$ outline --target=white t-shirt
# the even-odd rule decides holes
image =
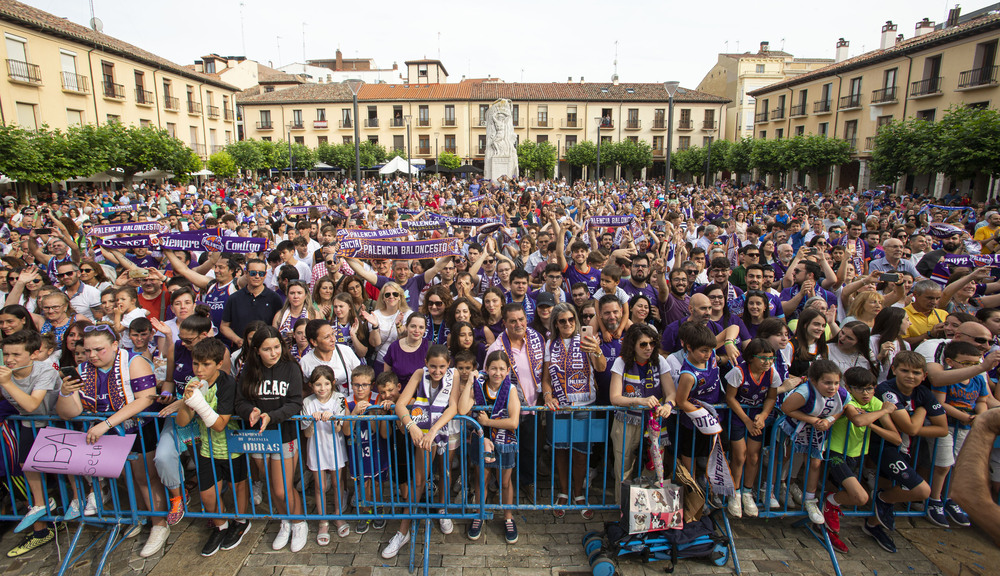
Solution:
[[[870,361],[859,353],[844,354],[835,343],[831,343],[828,347],[828,359],[834,363],[840,368],[842,373],[853,367],[861,367],[866,369],[870,369]]]
[[[300,364],[305,380],[309,379],[313,371],[317,366],[326,365],[334,371],[339,392],[347,396],[353,395],[353,391],[348,384],[349,377],[352,370],[362,364],[351,347],[343,344],[336,344],[337,348],[340,352],[339,356],[336,350],[332,352],[330,361],[324,362],[317,357],[315,348],[300,359]]]
[[[343,435],[336,431],[337,420],[319,421],[304,420],[300,423],[303,429],[313,428],[313,435],[308,439],[306,461],[307,467],[311,470],[339,470],[345,466],[347,456],[345,439]],[[326,402],[322,402],[314,395],[308,396],[303,402],[302,415],[309,416],[317,412],[330,412],[335,416],[346,416],[345,396],[335,390],[331,397]]]
[[[372,312],[378,321],[381,343],[377,350],[376,361],[380,362],[384,362],[384,358],[389,346],[400,337],[395,323],[397,314],[385,315],[377,308]]]
[[[70,297],[70,302],[73,309],[79,314],[92,321],[96,319],[93,313],[93,308],[99,308],[101,304],[101,294],[99,289],[86,284],[81,283],[82,290],[78,293],[74,295],[66,294]]]

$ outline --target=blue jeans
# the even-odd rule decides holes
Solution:
[[[176,434],[174,421],[171,417],[162,428],[154,459],[156,470],[164,486],[168,489],[179,489],[183,480],[178,447],[183,447]]]

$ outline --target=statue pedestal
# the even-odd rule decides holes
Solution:
[[[513,177],[517,178],[517,164],[516,157],[494,157],[486,160],[485,165],[484,175],[487,179],[496,180],[503,176]]]

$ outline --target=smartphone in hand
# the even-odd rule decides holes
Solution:
[[[69,377],[69,378],[82,381],[82,378],[78,371],[75,367],[69,366],[71,367],[62,367],[59,369],[61,374],[65,377]]]
[[[594,338],[594,329],[591,325],[586,325],[581,327],[581,337],[589,337]]]

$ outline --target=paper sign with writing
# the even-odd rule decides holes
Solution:
[[[256,430],[227,430],[227,439],[229,451],[233,453],[279,453],[281,450],[281,434],[280,430],[264,430],[263,432]]]
[[[121,436],[107,434],[91,445],[86,442],[86,433],[51,427],[39,429],[22,469],[42,473],[66,474],[110,478],[116,478],[121,475],[128,455],[132,449],[136,435],[132,434]]]

